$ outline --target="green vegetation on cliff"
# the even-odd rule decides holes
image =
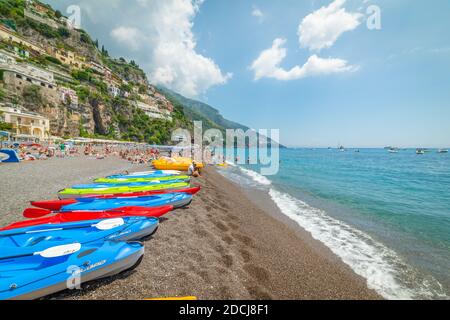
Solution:
[[[8,131],[12,129],[12,125],[4,122],[2,120],[2,113],[0,110],[0,131]]]
[[[72,99],[67,97],[57,106],[49,106],[58,114],[56,119],[52,119],[53,134],[59,134],[65,136],[100,137],[128,140],[161,144],[170,142],[172,129],[181,128],[192,128],[192,125],[184,114],[182,106],[175,105],[172,115],[173,121],[153,119],[136,107],[136,101],[143,101],[142,95],[148,95],[147,99],[154,99],[153,104],[163,107],[171,107],[169,102],[160,103],[157,99],[151,96],[151,87],[144,71],[132,60],[128,62],[123,58],[118,59],[111,57],[108,51],[104,46],[100,46],[98,40],[94,41],[85,30],[70,30],[61,23],[62,12],[53,10],[50,6],[39,2],[50,10],[43,16],[57,23],[60,27],[54,28],[45,24],[26,18],[24,13],[26,5],[26,0],[0,0],[0,22],[32,42],[38,42],[47,52],[51,52],[55,49],[70,51],[90,62],[103,65],[112,71],[117,82],[117,75],[123,82],[120,86],[121,93],[117,96],[113,97],[109,91],[107,80],[103,78],[102,74],[86,66],[82,69],[76,69],[58,60],[55,56],[47,55],[24,57],[21,62],[31,63],[42,68],[52,67],[57,69],[71,77],[72,81],[58,79],[58,85],[71,88],[78,94],[78,106],[74,106]],[[13,103],[18,103],[31,110],[43,113],[48,111],[48,103],[44,93],[38,86],[30,85],[24,89]],[[0,101],[5,98],[6,94],[0,91]]]

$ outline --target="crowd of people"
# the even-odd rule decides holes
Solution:
[[[61,142],[44,145],[33,143],[24,143],[13,147],[20,161],[28,161],[47,160],[53,158],[77,157],[82,156],[91,157],[97,159],[104,159],[111,156],[115,156],[135,164],[150,164],[152,161],[164,156],[173,157],[189,156],[181,151],[175,152],[168,150],[162,152],[154,147],[150,148],[140,145],[126,144],[128,145],[108,144],[96,144],[90,143],[82,145],[78,145],[68,142]],[[196,177],[200,176],[200,168],[193,162],[188,171],[189,175]]]
[[[120,150],[119,155],[122,159],[129,161],[136,164],[143,164],[148,163],[159,158],[160,154],[160,153],[157,149],[153,148],[149,149],[145,148],[126,148]]]

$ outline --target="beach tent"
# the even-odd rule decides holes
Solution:
[[[0,149],[0,162],[3,163],[16,163],[20,162],[20,160],[15,150],[9,149]]]

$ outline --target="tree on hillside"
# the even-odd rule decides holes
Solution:
[[[35,110],[44,105],[44,101],[43,96],[42,96],[40,87],[36,85],[32,85],[25,87],[23,91],[23,97],[25,104],[29,109],[34,110]]]
[[[105,48],[103,44],[102,47],[101,51],[102,55],[107,56],[105,57],[109,57],[109,53],[108,52]]]
[[[63,16],[62,15],[61,11],[57,10],[55,12],[55,16],[58,20],[59,19]]]
[[[66,38],[68,38],[70,36],[70,32],[67,28],[61,27],[59,28],[58,29],[58,33],[61,37]]]
[[[3,112],[1,110],[0,113],[0,131],[8,131],[12,129],[12,125],[8,123],[3,122],[3,121],[1,116]]]

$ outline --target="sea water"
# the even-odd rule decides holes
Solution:
[[[283,214],[287,216],[329,248],[358,274],[366,279],[368,286],[387,299],[448,299],[450,295],[450,155],[433,151],[424,155],[416,155],[415,150],[401,150],[395,154],[383,149],[366,149],[341,151],[334,149],[285,149],[281,151],[279,173],[274,176],[262,176],[257,165],[232,166],[219,170],[225,176],[247,188],[257,188],[267,193]]]

